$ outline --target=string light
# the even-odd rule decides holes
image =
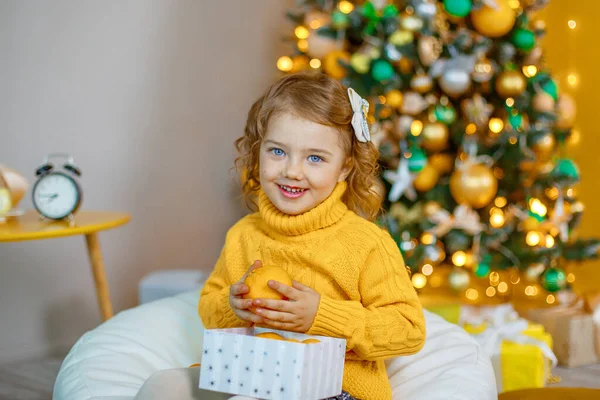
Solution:
[[[566,193],[568,197],[573,197],[574,191],[572,188],[569,188]]]
[[[550,187],[552,188],[547,188],[545,191],[547,197],[551,200],[555,200],[558,198],[559,192],[558,188],[554,187]]]
[[[493,286],[497,286],[499,282],[500,277],[498,272],[495,271],[491,273],[489,277],[490,283]]]
[[[499,293],[503,293],[507,292],[508,288],[508,286],[506,282],[500,282],[497,289]]]
[[[518,0],[509,0],[508,3],[511,8],[515,10],[519,9],[520,7],[520,1]]]
[[[422,288],[426,285],[427,281],[427,279],[424,275],[419,273],[415,273],[412,277],[412,282],[413,286],[417,289],[421,289]]]
[[[277,61],[277,67],[280,71],[284,72],[288,72],[292,70],[293,66],[293,62],[291,58],[287,56],[281,56]]]
[[[503,131],[504,125],[503,121],[499,118],[491,118],[489,122],[489,130],[496,134],[497,134]]]
[[[495,288],[490,286],[486,290],[486,294],[488,297],[492,297],[496,294],[496,290]]]
[[[298,41],[297,45],[298,49],[302,52],[306,52],[308,49],[308,42],[306,39],[302,39]]]
[[[512,135],[509,139],[509,143],[513,145],[517,143],[518,140],[517,137],[513,136]]]
[[[546,238],[546,242],[545,244],[546,248],[552,248],[554,246],[555,242],[554,238],[550,235],[547,235]]]
[[[421,237],[421,242],[426,245],[429,245],[433,243],[434,239],[433,235],[431,233],[425,232]]]
[[[466,257],[467,259],[465,252],[459,250],[452,254],[452,261],[454,265],[460,267],[464,266],[466,262]]]
[[[533,286],[527,286],[525,289],[525,294],[528,296],[534,296],[535,290]]]
[[[539,199],[535,198],[531,198],[529,202],[530,210],[534,213],[542,217],[546,216],[547,212],[547,208]]]
[[[513,106],[515,102],[513,98],[510,97],[506,99],[506,104],[508,107],[512,107]]]
[[[533,247],[538,245],[540,242],[540,238],[541,240],[539,233],[535,231],[531,231],[527,233],[526,238],[526,242],[528,245]]]
[[[575,29],[577,25],[576,21],[572,20],[569,20],[568,23],[569,28],[573,30],[574,29]]]
[[[572,273],[568,273],[567,278],[567,282],[572,283],[575,281],[575,275]]]
[[[568,75],[567,79],[568,83],[572,86],[574,86],[578,83],[578,79],[576,75],[572,73]]]
[[[549,304],[553,304],[555,301],[555,296],[551,294],[549,294],[546,298],[546,302]]]
[[[419,136],[421,133],[423,129],[423,122],[419,120],[416,120],[412,121],[410,129],[412,135],[415,136]]]
[[[537,74],[538,70],[538,68],[534,65],[525,65],[527,66],[523,66],[522,70],[524,75],[529,78],[533,77]]]
[[[354,10],[354,6],[351,2],[344,0],[343,0],[339,2],[338,7],[338,8],[342,13],[347,14],[348,14]]]
[[[479,294],[477,290],[472,288],[470,288],[465,292],[465,296],[470,300],[476,300],[479,296]]]
[[[495,199],[494,204],[498,207],[502,207],[506,206],[507,202],[507,201],[506,197],[500,196]]]
[[[465,134],[471,135],[475,133],[476,133],[477,129],[476,125],[474,123],[469,123],[466,127],[465,131],[467,133]]]
[[[299,25],[301,26],[297,26],[294,31],[295,34],[298,39],[307,39],[309,35],[309,31],[305,26]]]
[[[515,275],[511,277],[511,283],[515,285],[519,283],[520,281],[520,277],[517,275]],[[501,285],[500,283],[499,287]]]
[[[321,61],[318,59],[311,59],[310,63],[309,63],[312,68],[317,69],[321,66]]]
[[[502,211],[500,209],[499,212],[497,212],[493,213],[490,217],[490,225],[495,228],[499,228],[503,226],[505,221],[504,215]]]
[[[424,264],[422,268],[422,271],[423,275],[428,276],[430,276],[433,272],[433,266],[430,264]]]

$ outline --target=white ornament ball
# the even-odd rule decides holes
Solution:
[[[469,75],[466,71],[459,69],[450,69],[445,71],[439,79],[440,86],[444,92],[448,95],[452,97],[457,97],[463,94],[468,91],[471,85],[471,79]]]
[[[469,285],[470,281],[470,275],[465,269],[461,268],[454,268],[450,273],[448,278],[449,280],[450,287],[455,290],[458,291],[465,289]]]

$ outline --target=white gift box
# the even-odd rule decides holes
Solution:
[[[314,400],[341,395],[346,345],[347,340],[320,336],[312,336],[291,332],[259,328],[208,329],[204,333],[199,387],[208,390],[255,397],[263,399]],[[256,337],[254,335],[263,332],[274,332],[288,339],[292,338],[300,341],[310,338],[318,339],[321,343],[307,344]]]

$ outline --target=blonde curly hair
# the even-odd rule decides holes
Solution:
[[[255,196],[260,189],[259,166],[259,150],[270,120],[276,115],[283,113],[290,113],[307,120],[326,126],[335,128],[340,134],[341,145],[347,156],[350,164],[350,173],[346,179],[348,187],[342,199],[349,209],[369,220],[374,220],[381,210],[382,198],[375,188],[378,171],[378,150],[371,142],[361,143],[356,139],[351,123],[353,112],[347,92],[347,87],[336,80],[320,73],[298,73],[285,76],[276,82],[253,104],[248,113],[244,134],[234,142],[240,155],[235,161],[235,165],[242,178],[242,190],[248,206],[252,211],[256,209]]]

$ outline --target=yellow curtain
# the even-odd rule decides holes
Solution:
[[[578,232],[581,237],[596,235],[600,236],[600,199],[600,128],[600,102],[598,98],[600,93],[600,53],[595,46],[600,36],[600,1],[551,0],[548,6],[535,17],[545,21],[547,33],[542,43],[547,63],[559,86],[559,90],[570,93],[577,103],[577,115],[576,126],[581,133],[579,146],[569,149],[568,153],[580,167],[582,181],[576,189],[585,207],[584,216]],[[575,291],[600,291],[600,261],[592,261],[571,269],[576,274]]]

